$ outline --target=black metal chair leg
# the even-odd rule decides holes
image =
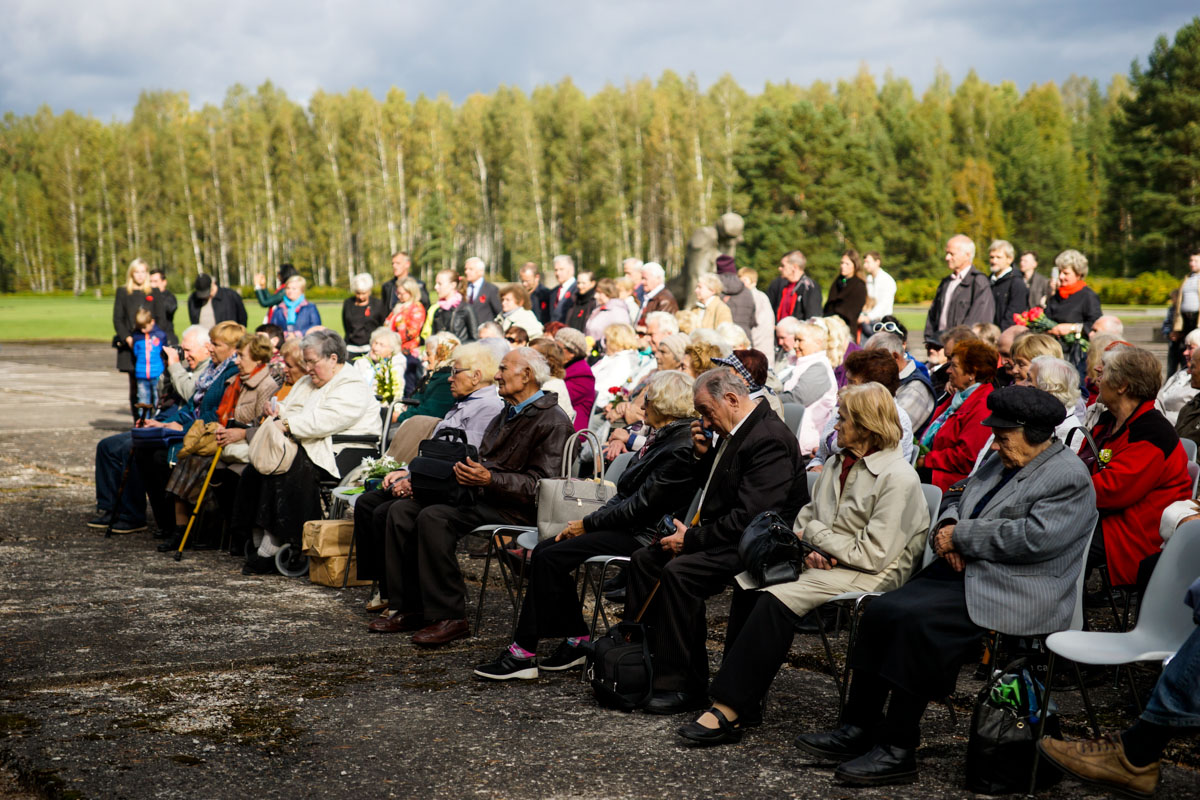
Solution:
[[[491,561],[495,551],[495,541],[496,537],[492,535],[489,539],[487,552],[485,556],[485,561],[477,607],[474,635],[478,636],[480,630],[487,583],[489,575]]]
[[[1088,718],[1093,731],[1094,738],[1101,738],[1101,732],[1090,697],[1081,671],[1077,662],[1072,662],[1077,682],[1078,682]]]
[[[1037,771],[1040,759],[1040,751],[1036,745],[1045,735],[1044,729],[1048,715],[1049,702],[1053,683],[1055,667],[1055,653],[1050,650],[1046,679],[1040,705],[1041,710],[1037,733],[1035,740],[1034,756],[1032,765],[1030,782],[1027,797],[1033,797],[1036,789]]]
[[[845,694],[840,677],[840,672],[837,667],[820,612],[820,606],[812,611],[816,619],[823,646],[825,651],[830,674],[833,678],[839,694],[839,720],[845,709]]]

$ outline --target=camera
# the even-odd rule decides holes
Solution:
[[[666,514],[660,520],[655,528],[652,540],[652,544],[656,544],[665,538],[676,534],[676,529],[673,518],[670,514]]]

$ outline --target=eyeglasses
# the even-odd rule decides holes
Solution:
[[[894,323],[889,321],[887,322],[876,322],[872,327],[873,332],[877,333],[882,331],[900,335],[900,328]]]
[[[505,338],[508,342],[516,344],[516,343],[520,343],[520,340],[516,337],[505,337]]]
[[[470,368],[458,368],[451,366],[451,378],[455,377],[460,373],[472,371]]]

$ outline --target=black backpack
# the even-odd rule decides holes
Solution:
[[[585,676],[591,684],[598,702],[603,706],[625,711],[632,711],[645,705],[653,695],[653,661],[649,646],[649,629],[640,621],[658,589],[657,583],[634,620],[619,623],[610,628],[604,635],[583,645],[586,652]]]
[[[453,469],[455,464],[468,458],[479,461],[478,449],[469,443],[463,430],[456,428],[443,428],[435,436],[420,443],[417,457],[408,466],[411,481],[413,497],[423,506],[438,505],[473,506],[476,498],[476,488],[462,485],[457,481]]]

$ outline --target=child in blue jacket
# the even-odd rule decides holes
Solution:
[[[158,401],[157,382],[164,369],[163,347],[166,342],[166,335],[158,326],[150,311],[143,308],[138,311],[135,318],[139,333],[133,340],[134,370],[137,387],[137,402],[156,406]]]

